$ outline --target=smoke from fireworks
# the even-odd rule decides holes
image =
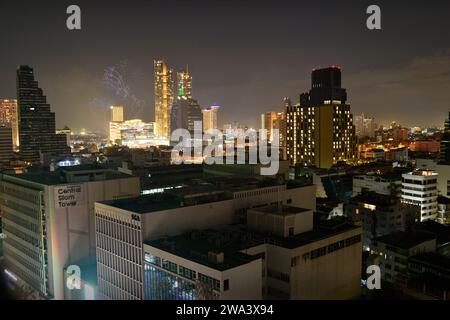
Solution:
[[[106,88],[110,90],[120,101],[121,104],[123,104],[128,114],[132,117],[141,116],[145,102],[145,101],[139,98],[132,92],[129,79],[127,78],[129,73],[128,61],[125,60],[113,66],[106,68],[103,75],[103,82]]]

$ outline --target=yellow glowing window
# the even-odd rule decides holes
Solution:
[[[365,203],[363,204],[364,208],[366,208],[372,211],[376,210],[376,206],[371,204],[367,204]]]

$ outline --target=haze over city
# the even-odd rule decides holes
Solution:
[[[448,1],[415,2],[411,1],[380,1],[384,9],[382,15],[383,29],[377,32],[369,32],[365,27],[365,9],[370,2],[345,3],[333,1],[317,1],[310,3],[295,1],[268,2],[254,1],[182,1],[133,1],[131,5],[122,2],[100,1],[77,1],[82,10],[82,31],[70,32],[65,26],[67,1],[16,1],[0,3],[0,33],[3,43],[0,64],[0,80],[1,96],[15,98],[15,68],[22,63],[32,65],[54,111],[58,128],[67,125],[71,128],[107,132],[109,105],[123,104],[128,118],[142,118],[147,121],[154,120],[153,75],[153,59],[163,57],[178,70],[188,65],[193,78],[193,94],[202,106],[221,105],[221,124],[237,121],[256,128],[259,124],[258,114],[272,110],[282,110],[282,97],[290,97],[295,104],[299,95],[310,87],[311,69],[336,64],[342,68],[343,86],[347,88],[353,114],[364,113],[375,118],[379,124],[387,125],[394,120],[405,126],[442,126],[441,116],[450,108],[448,93],[450,88],[450,49],[448,44],[450,21],[446,15],[450,8]],[[129,97],[125,100],[105,80],[105,74],[113,69],[119,72]],[[24,20],[32,23],[16,23]]]

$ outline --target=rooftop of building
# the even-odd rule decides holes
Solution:
[[[401,180],[401,175],[405,172],[396,171],[393,171],[389,172],[382,172],[384,173],[371,172],[364,174],[360,174],[357,176],[365,176],[377,178],[382,178],[382,179],[390,181]]]
[[[69,177],[70,174],[100,173],[105,175],[99,180],[110,180],[122,178],[129,178],[130,176],[97,164],[82,164],[84,165],[79,165],[67,167],[59,167],[52,171],[47,167],[36,166],[26,168],[23,173],[6,173],[4,177],[8,176],[35,183],[46,185],[56,185],[76,182],[71,180]]]
[[[377,206],[384,208],[385,207],[391,206],[395,204],[400,202],[400,198],[396,196],[380,194],[375,192],[369,191],[363,191],[361,194],[357,195],[349,200],[350,202],[357,203],[365,203]]]
[[[227,176],[223,177],[218,177],[199,179],[192,179],[177,186],[156,194],[150,194],[128,199],[121,199],[105,201],[101,203],[121,209],[141,214],[171,209],[188,206],[214,202],[232,199],[233,193],[270,187],[281,186],[280,181],[273,178],[240,177],[234,176]],[[288,188],[293,188],[308,185],[294,182],[286,184]]]
[[[435,221],[429,220],[427,220],[427,221],[415,224],[414,226],[414,230],[431,234],[436,237],[438,245],[439,244],[445,244],[450,243],[450,226],[441,224]]]
[[[156,240],[146,242],[147,245],[151,246],[189,260],[209,267],[221,271],[237,267],[248,263],[259,258],[259,256],[250,256],[239,251],[245,242],[250,243],[263,243],[263,239],[239,227],[222,231],[211,229],[201,231],[195,230],[177,236],[167,237]],[[209,252],[219,253],[223,253],[223,261],[212,260],[209,256]]]
[[[250,231],[244,225],[235,225],[226,227],[224,230],[216,230],[210,229],[201,231],[195,230],[177,236],[167,237],[151,241],[146,241],[145,244],[212,268],[222,271],[242,265],[259,258],[259,255],[251,256],[240,252],[246,249],[266,243],[281,247],[288,249],[293,249],[345,232],[359,228],[359,227],[341,221],[331,220],[327,220],[315,225],[313,230],[297,235],[284,238],[276,237],[266,234]],[[223,262],[215,262],[208,258],[208,252],[223,253],[224,257]]]
[[[417,169],[411,172],[405,173],[408,175],[418,176],[427,177],[432,176],[436,176],[438,175],[435,171],[428,169]]]
[[[305,212],[309,212],[312,210],[308,209],[291,206],[281,205],[283,206],[273,205],[269,205],[271,206],[266,206],[264,207],[251,209],[251,210],[259,212],[265,213],[282,216],[286,216],[298,214]]]
[[[347,222],[343,219],[330,219],[328,220],[322,220],[314,222],[313,230],[309,231],[285,238],[272,238],[273,243],[277,245],[288,249],[292,249],[306,245],[324,239],[343,233],[360,228],[361,227],[351,224]]]
[[[402,249],[409,249],[428,241],[435,239],[437,237],[433,234],[425,232],[404,232],[400,231],[398,232],[392,233],[378,238],[374,241],[378,242],[383,243],[390,246]]]
[[[450,258],[437,253],[432,252],[428,252],[426,253],[422,253],[418,255],[414,256],[410,258],[412,262],[414,261],[422,263],[444,271],[448,274],[450,274]]]
[[[443,196],[439,195],[437,198],[437,202],[440,204],[450,204],[450,198]]]

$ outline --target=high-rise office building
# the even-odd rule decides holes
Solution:
[[[59,155],[70,152],[70,148],[67,145],[66,136],[61,134],[56,134],[55,123],[55,114],[50,110],[50,106],[47,102],[46,97],[35,79],[33,69],[28,66],[20,66],[17,71],[17,97],[19,113],[19,141],[20,153],[23,159],[30,163],[39,163],[42,154],[52,154]]]
[[[4,125],[0,124],[0,164],[2,163],[6,163],[12,158],[13,154],[12,131],[11,127]]]
[[[154,101],[155,113],[156,135],[160,137],[170,138],[170,123],[171,111],[174,100],[174,86],[173,69],[167,65],[167,63],[163,60],[154,60],[154,91],[155,103]]]
[[[188,99],[192,99],[192,77],[189,72],[187,67],[186,65],[186,70],[178,72],[177,73],[177,90],[176,92],[177,96],[184,96],[188,98]]]
[[[64,269],[71,265],[80,266],[82,278],[84,273],[83,267],[92,265],[96,262],[94,206],[95,201],[133,197],[137,196],[140,191],[139,178],[94,165],[80,165],[71,167],[57,168],[53,170],[45,170],[39,167],[33,168],[23,174],[4,174],[0,183],[0,204],[3,215],[3,231],[6,236],[3,241],[4,253],[4,264],[9,273],[15,277],[17,287],[36,290],[41,297],[48,299],[67,299],[78,290],[67,290]]]
[[[186,129],[192,134],[194,134],[195,122],[199,122],[202,123],[203,119],[202,112],[197,100],[188,98],[184,96],[182,97],[178,97],[172,108],[171,113],[171,125],[170,129],[172,133],[175,129]]]
[[[214,129],[218,129],[218,117],[217,117],[220,106],[211,106],[202,110],[203,118],[203,131],[206,132],[209,130]]]
[[[12,135],[13,145],[14,150],[18,150],[19,143],[18,114],[17,99],[4,99],[0,101],[0,125],[4,124],[11,127],[12,131]]]
[[[402,201],[411,204],[416,205],[420,207],[421,221],[430,220],[430,219],[435,220],[437,216],[437,208],[438,210],[437,201],[438,194],[437,181],[438,174],[432,170],[424,169],[419,169],[409,173],[402,174]]]
[[[121,138],[121,127],[124,121],[124,119],[123,106],[112,106],[110,107],[110,111],[109,134],[109,140],[113,143],[117,143]]]
[[[287,148],[288,158],[293,165],[298,163],[306,165],[311,165],[321,168],[328,168],[340,161],[350,161],[355,159],[356,149],[356,142],[355,129],[350,111],[350,105],[346,103],[347,97],[346,90],[341,87],[341,70],[336,66],[312,71],[312,87],[309,93],[300,94],[300,106],[287,106]]]

